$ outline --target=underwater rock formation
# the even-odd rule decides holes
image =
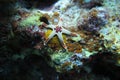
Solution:
[[[120,66],[120,12],[119,6],[120,2],[119,0],[30,0],[32,1],[26,0],[12,0],[8,1],[0,1],[0,2],[5,3],[0,5],[0,9],[2,9],[0,15],[0,73],[0,80],[34,80],[32,79],[39,80],[120,80],[119,74]],[[5,7],[4,11],[2,7]],[[23,75],[24,71],[26,73]]]
[[[108,13],[104,10],[106,9],[99,7],[101,8],[94,8],[90,10],[90,12],[86,15],[86,19],[85,17],[82,22],[79,22],[82,24],[78,25],[78,28],[91,32],[95,33],[93,32],[99,32],[100,29],[105,26],[106,23],[107,25],[108,19]]]
[[[65,52],[61,52],[59,53],[55,53],[51,55],[51,57],[58,72],[63,72],[61,73],[65,72],[73,70],[71,69],[75,69],[80,68],[83,64],[82,59],[83,55],[80,53],[73,53],[75,54]]]

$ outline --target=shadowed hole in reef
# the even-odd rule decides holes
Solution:
[[[111,79],[109,80],[120,80],[120,78],[118,74],[120,74],[119,70],[120,72],[120,67],[115,64],[116,60],[116,55],[114,53],[110,52],[101,52],[96,55],[91,56],[92,60],[90,61],[90,65],[92,69],[92,73],[93,73],[98,76],[98,75],[101,76],[107,77]]]
[[[48,10],[52,8],[52,4],[53,5],[59,0],[25,0],[25,4],[28,9],[31,8],[37,8],[42,10],[47,9],[48,9]]]
[[[48,19],[45,17],[41,17],[40,20],[40,22],[45,22],[43,23],[49,24]]]

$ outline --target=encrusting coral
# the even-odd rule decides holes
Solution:
[[[21,27],[25,27],[34,26],[34,25],[39,26],[41,24],[40,20],[39,20],[42,15],[41,13],[37,12],[35,13],[34,13],[30,15],[26,18],[19,22],[21,23],[19,24]]]
[[[106,11],[102,8],[96,8],[98,9],[94,8],[91,10],[90,11],[86,16],[86,19],[85,17],[81,23],[80,21],[80,24],[78,26],[79,29],[82,29],[86,31],[93,32],[94,33],[95,32],[99,32],[100,29],[104,26],[105,26],[106,23],[107,25],[107,19],[108,15]]]
[[[120,39],[119,34],[120,36],[120,29],[116,26],[119,24],[120,24],[118,21],[115,21],[110,24],[112,25],[106,25],[106,27],[100,30],[100,35],[103,36],[104,40],[104,46],[107,48],[111,48],[109,49],[114,50],[118,53],[120,53]]]

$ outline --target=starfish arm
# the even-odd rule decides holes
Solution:
[[[63,28],[62,33],[73,36],[75,36],[76,38],[77,34],[69,31]]]
[[[67,49],[67,47],[64,42],[63,37],[61,32],[58,32],[57,35],[59,40],[61,44],[64,49]]]
[[[49,28],[52,29],[56,27],[53,25],[47,25],[46,28]]]
[[[71,34],[71,32],[63,28],[62,29],[62,33],[69,35]]]
[[[55,31],[52,31],[52,32],[45,41],[45,46],[51,38],[53,38],[54,35],[55,37]]]

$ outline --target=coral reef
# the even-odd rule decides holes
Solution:
[[[1,11],[0,16],[0,80],[120,80],[119,73],[120,75],[120,15],[120,11],[119,7],[120,1],[118,0],[38,0],[12,0],[8,1],[6,0],[4,1],[0,1],[0,7]]]

